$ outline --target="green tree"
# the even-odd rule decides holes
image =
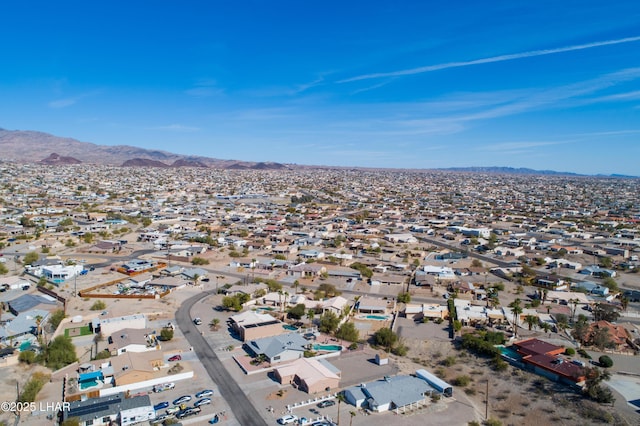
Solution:
[[[620,316],[620,312],[616,306],[605,303],[597,303],[593,309],[593,313],[595,321],[599,321],[602,320],[610,322],[616,322]]]
[[[206,259],[201,257],[196,256],[192,258],[191,263],[193,265],[206,265],[210,263],[209,260]]]
[[[614,364],[612,359],[608,356],[607,355],[603,355],[599,357],[599,363],[602,367],[607,368],[611,368],[613,365]]]
[[[402,292],[397,295],[397,302],[402,303],[410,303],[411,299],[411,294],[408,292]]]
[[[572,333],[573,337],[580,342],[584,344],[588,336],[589,330],[589,324],[587,318],[583,315],[578,315],[578,319],[574,325]]]
[[[53,312],[49,317],[49,323],[54,330],[58,328],[59,325],[66,316],[64,310],[60,309]]]
[[[224,296],[222,300],[222,306],[229,310],[239,311],[241,308],[241,306],[237,298],[232,296]]]
[[[6,267],[4,263],[0,263],[0,275],[3,275],[8,273],[9,271],[7,267]]]
[[[528,330],[532,331],[532,328],[538,325],[539,321],[538,317],[537,317],[533,315],[526,315],[524,320],[525,322],[528,326]]]
[[[36,356],[35,352],[30,350],[20,352],[18,359],[20,363],[24,363],[29,365],[34,363],[36,360]]]
[[[83,241],[87,244],[89,244],[93,243],[95,237],[93,233],[89,232],[88,232],[83,235]]]
[[[514,301],[509,304],[509,307],[511,307],[513,315],[513,321],[514,337],[517,337],[517,331],[519,320],[520,315],[523,311],[521,304],[522,303],[521,299],[517,298]]]
[[[23,263],[26,265],[30,265],[38,261],[39,260],[39,256],[37,252],[33,251],[31,251],[26,254],[23,259]]]
[[[319,330],[324,333],[333,333],[337,328],[339,323],[339,319],[335,313],[331,311],[326,311],[320,318]]]
[[[170,328],[163,328],[161,331],[160,335],[160,339],[163,341],[169,341],[173,339],[174,335],[174,330]]]
[[[60,335],[55,338],[44,351],[44,357],[46,366],[54,370],[57,370],[65,366],[77,361],[76,351],[71,339],[63,335]]]
[[[336,296],[340,294],[336,289],[334,285],[326,283],[323,283],[319,285],[318,290],[319,292],[323,293],[325,297],[332,297]]]
[[[341,392],[336,395],[336,399],[338,402],[337,407],[338,411],[337,420],[337,425],[341,424],[340,423],[340,409],[341,403],[346,401],[346,399],[343,393]]]
[[[608,269],[612,267],[613,266],[613,262],[611,258],[609,257],[603,257],[601,258],[600,259],[600,263],[602,266],[603,267]]]
[[[383,347],[389,352],[398,341],[398,337],[391,329],[384,327],[375,332],[373,336],[375,344]]]
[[[297,305],[289,309],[288,313],[288,317],[294,319],[298,320],[300,319],[304,316],[306,308],[304,304],[297,304]]]
[[[337,338],[351,342],[357,342],[359,339],[359,332],[354,323],[350,322],[344,322],[338,329],[335,334]]]
[[[24,385],[21,393],[18,398],[18,402],[34,402],[38,393],[42,388],[49,380],[50,376],[46,374],[39,372],[35,372],[31,377],[28,382]]]
[[[602,283],[605,287],[609,288],[610,291],[615,292],[619,291],[619,288],[617,282],[611,277],[607,277],[605,278],[604,278]]]

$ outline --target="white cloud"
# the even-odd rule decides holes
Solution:
[[[338,83],[344,83],[370,79],[390,77],[396,77],[419,74],[452,68],[464,67],[489,63],[493,63],[561,53],[612,45],[640,41],[640,36],[636,36],[612,40],[602,41],[550,49],[536,50],[511,54],[502,55],[466,61],[452,62],[432,65],[396,71],[366,74],[345,79],[338,81]]]

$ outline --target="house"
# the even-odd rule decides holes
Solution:
[[[153,334],[151,329],[140,329],[126,328],[112,334],[108,338],[108,349],[111,354],[115,355],[119,355],[126,352],[144,352],[158,350],[160,347],[155,334]]]
[[[422,268],[425,274],[432,275],[436,277],[441,280],[456,280],[457,278],[452,268],[443,266],[438,266],[426,265]]]
[[[290,364],[284,365],[275,369],[274,374],[279,383],[284,384],[289,383],[301,390],[308,393],[316,393],[338,388],[341,376],[341,372],[334,366],[325,359],[307,358],[298,358]]]
[[[281,334],[284,332],[283,323],[272,316],[268,314],[263,314],[252,311],[245,312],[229,317],[231,327],[240,337],[244,341],[252,340]]]
[[[41,294],[24,294],[6,303],[8,304],[8,309],[13,315],[18,316],[20,313],[34,310],[38,310],[51,312],[60,308],[61,306],[55,299],[47,295]]]
[[[355,308],[358,313],[381,314],[387,314],[388,304],[387,300],[381,299],[376,299],[371,297],[363,296],[356,303]]]
[[[385,377],[384,379],[354,387],[348,388],[344,391],[344,395],[347,402],[357,407],[365,407],[376,412],[383,412],[391,410],[395,410],[399,412],[408,407],[416,408],[422,405],[426,404],[428,397],[436,390],[424,380],[420,378],[412,376],[395,376],[393,377]]]
[[[326,266],[314,263],[310,264],[305,263],[301,263],[290,268],[286,272],[287,276],[290,276],[298,278],[312,278],[319,277],[323,274],[327,272]]]
[[[405,317],[411,317],[416,320],[421,320],[424,318],[439,318],[446,319],[448,316],[448,308],[446,305],[430,304],[406,304],[404,312]]]
[[[90,327],[94,333],[101,333],[105,336],[110,335],[120,330],[128,328],[141,329],[147,328],[147,320],[145,314],[136,314],[132,315],[115,317],[110,317],[112,318],[102,316],[94,318],[91,323]]]
[[[610,323],[610,322],[602,320],[590,324],[588,333],[587,341],[594,345],[594,340],[601,330],[608,336],[606,338],[609,343],[608,347],[617,350],[622,350],[627,348],[627,343],[632,340],[631,336],[623,326]]]
[[[125,352],[115,357],[109,359],[113,373],[113,380],[116,386],[120,386],[149,381],[156,376],[155,372],[164,365],[163,354],[159,351],[152,351],[148,352]]]
[[[573,363],[561,356],[565,351],[564,347],[556,345],[535,338],[513,343],[515,349],[526,369],[555,381],[571,385],[574,385],[582,382],[586,379],[583,367],[575,363]]]
[[[585,275],[600,277],[602,278],[607,277],[614,277],[618,274],[616,271],[602,268],[597,265],[589,265],[578,272]]]
[[[272,364],[289,361],[303,357],[304,353],[309,347],[310,343],[300,334],[295,332],[246,341],[244,346],[255,356],[264,356],[267,361]]]
[[[62,410],[62,418],[63,422],[72,418],[76,418],[81,426],[92,426],[118,424],[125,426],[145,421],[151,421],[157,417],[150,399],[148,395],[137,396],[130,398],[125,398],[125,393],[119,393],[114,395],[71,402],[68,409]]]

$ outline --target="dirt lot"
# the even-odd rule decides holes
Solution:
[[[640,424],[640,416],[626,404],[621,395],[617,395],[618,402],[615,407],[598,405],[585,400],[567,387],[550,381],[541,377],[510,366],[505,371],[497,372],[491,368],[489,361],[456,349],[448,338],[445,324],[438,325],[434,323],[416,324],[410,319],[400,319],[396,329],[410,349],[407,357],[396,359],[402,373],[414,372],[418,368],[424,368],[435,373],[450,383],[462,376],[470,376],[470,384],[464,387],[456,386],[454,391],[457,396],[466,396],[474,407],[477,421],[483,421],[487,409],[490,418],[497,419],[505,425],[586,425],[607,423],[625,425],[633,425]],[[486,402],[487,389],[489,397],[488,408]],[[453,361],[446,362],[448,357]]]

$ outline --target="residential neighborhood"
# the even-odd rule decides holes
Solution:
[[[335,169],[226,171],[188,167],[176,169],[0,164],[0,211],[0,370],[6,378],[0,386],[3,400],[33,403],[2,411],[3,424],[274,424],[292,421],[300,425],[429,424],[578,424],[588,416],[594,423],[637,424],[640,419],[640,346],[640,192],[637,179],[557,176],[532,176],[422,171],[386,171]],[[56,403],[65,403],[65,410],[46,409]]]

